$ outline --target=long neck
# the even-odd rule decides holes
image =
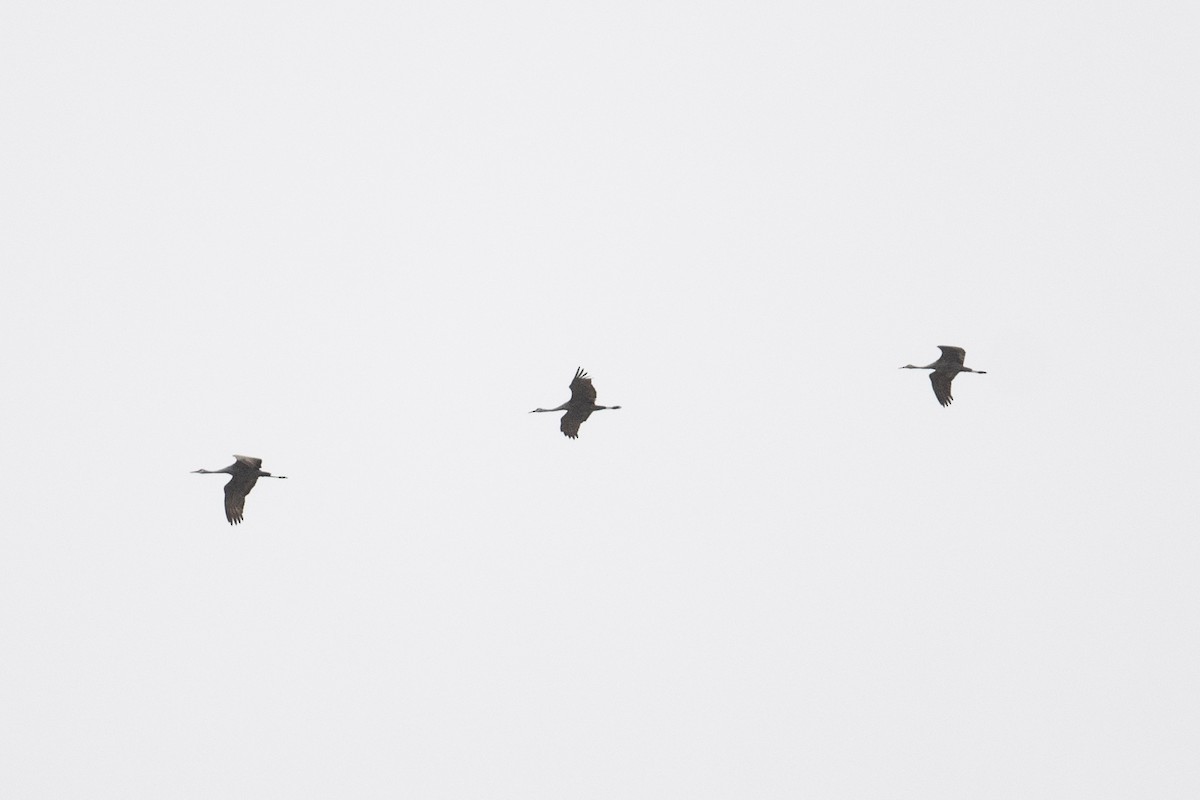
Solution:
[[[558,407],[550,409],[537,408],[529,413],[547,413],[565,410],[567,409],[569,401],[563,404]]]

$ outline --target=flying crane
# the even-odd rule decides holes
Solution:
[[[560,406],[550,409],[537,408],[528,413],[567,411],[561,419],[560,428],[564,435],[573,439],[578,438],[579,426],[587,420],[593,411],[622,408],[618,406],[602,406],[595,403],[597,393],[590,378],[582,368],[578,368],[570,386],[571,398]]]
[[[275,476],[261,469],[263,459],[235,454],[236,462],[222,469],[213,471],[201,469],[192,472],[202,474],[215,474],[226,473],[233,477],[224,485],[226,519],[232,525],[241,523],[243,519],[243,511],[246,497],[255,485],[259,477],[286,479],[286,476]]]
[[[951,383],[960,372],[971,372],[985,375],[986,371],[976,370],[964,366],[965,352],[964,348],[953,346],[938,346],[943,353],[938,360],[925,366],[904,365],[902,369],[930,369],[934,371],[929,375],[936,398],[943,407],[949,406],[954,401],[951,392]]]

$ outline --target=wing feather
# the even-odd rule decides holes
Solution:
[[[579,409],[570,409],[561,419],[560,428],[564,435],[573,439],[578,438],[578,434],[581,424],[587,420],[592,412],[591,410]]]
[[[225,507],[227,519],[230,524],[238,524],[242,522],[244,509],[245,499],[256,483],[258,478],[256,475],[234,476],[224,487],[225,495]]]
[[[963,348],[954,346],[938,346],[942,353],[942,355],[938,362],[943,364],[963,366],[965,362],[965,351]]]
[[[572,405],[581,403],[594,404],[597,394],[590,378],[582,368],[578,368],[575,376],[570,385],[572,395],[570,402]]]
[[[929,376],[932,384],[933,390],[940,404],[944,407],[949,406],[953,401],[951,390],[951,384],[957,373],[956,371],[950,371],[934,370]]]

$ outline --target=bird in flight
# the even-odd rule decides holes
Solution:
[[[965,352],[964,348],[953,346],[938,346],[942,353],[941,357],[930,365],[922,366],[906,365],[900,368],[909,369],[931,369],[930,378],[935,396],[943,407],[949,406],[953,401],[951,390],[951,384],[956,375],[962,372],[971,372],[986,375],[985,371],[972,369],[964,366]]]
[[[232,476],[224,488],[226,517],[231,525],[242,523],[245,499],[256,483],[259,477],[286,479],[286,476],[275,476],[261,469],[262,459],[235,454],[236,462],[223,469],[212,471],[201,469],[192,472],[202,474],[214,474],[225,473]]]
[[[618,406],[602,406],[595,403],[597,393],[585,371],[579,367],[570,385],[571,398],[560,406],[549,409],[537,408],[529,413],[567,411],[561,419],[560,428],[564,435],[573,439],[578,438],[579,426],[588,419],[593,411],[622,408]]]

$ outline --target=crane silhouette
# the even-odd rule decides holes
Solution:
[[[597,393],[590,378],[582,368],[578,368],[574,378],[570,384],[571,398],[560,406],[550,409],[537,408],[529,413],[567,411],[561,419],[560,428],[564,435],[573,439],[577,439],[580,425],[587,420],[593,411],[622,408],[618,406],[607,407],[595,404]]]
[[[231,525],[242,523],[245,499],[255,485],[259,477],[286,479],[286,476],[275,476],[261,469],[263,459],[234,454],[236,462],[223,469],[212,471],[201,469],[192,472],[202,474],[216,474],[225,473],[232,476],[224,488],[226,517]]]
[[[951,392],[951,384],[956,375],[962,372],[971,372],[985,375],[986,371],[976,370],[964,366],[965,352],[964,348],[953,346],[938,346],[943,353],[938,360],[929,365],[924,366],[904,365],[901,369],[931,369],[930,378],[935,395],[942,406],[947,407],[954,401]]]

